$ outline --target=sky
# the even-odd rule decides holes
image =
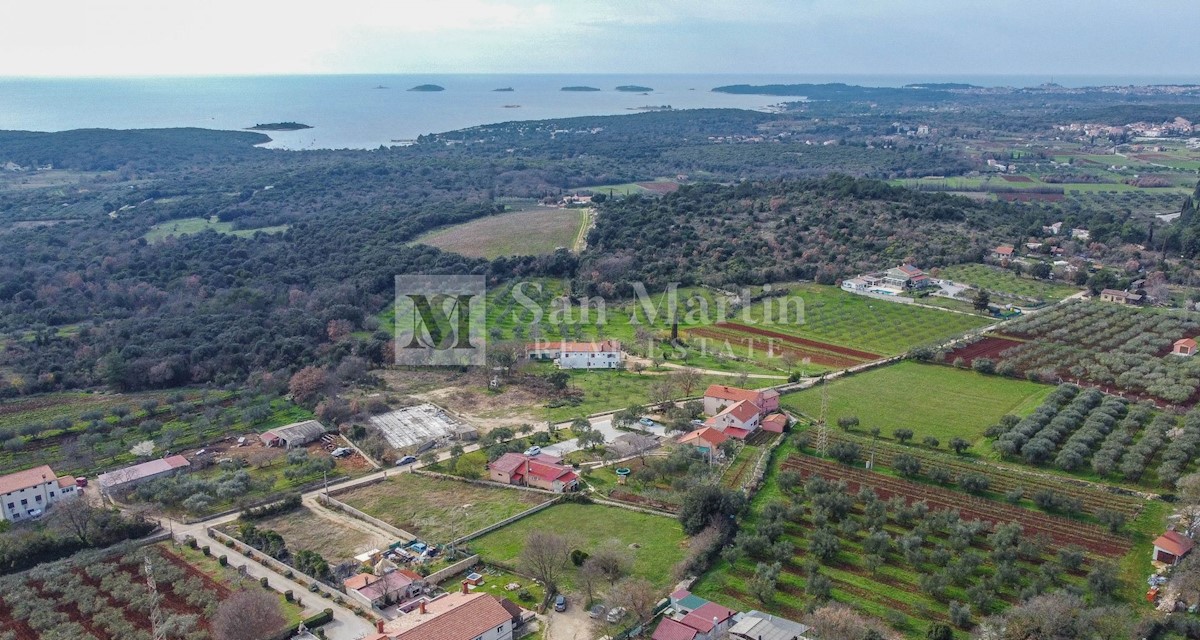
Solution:
[[[334,73],[681,73],[1006,75],[1033,74],[1200,76],[1200,56],[1195,55],[1194,0],[657,0],[289,0],[58,0],[54,2],[0,0],[0,76],[67,76],[320,74]]]

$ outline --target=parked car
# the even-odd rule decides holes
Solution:
[[[556,596],[554,604],[554,608],[556,612],[562,612],[566,611],[567,607],[567,602],[565,596],[561,595]]]
[[[330,453],[334,457],[343,457],[350,456],[353,452],[352,448],[346,447],[340,447],[335,449]]]
[[[610,623],[615,623],[619,621],[624,615],[626,611],[624,607],[615,607],[609,611],[606,617],[606,621]]]
[[[396,461],[396,466],[403,466],[412,464],[418,461],[416,457],[411,455],[407,455]]]
[[[532,446],[525,450],[524,455],[529,456],[536,456],[540,454],[541,450],[540,446]]]
[[[646,417],[642,417],[639,421],[640,424],[647,427],[655,426],[655,422],[651,419]]]
[[[593,619],[597,619],[601,618],[605,615],[607,611],[604,605],[596,604],[598,605],[593,606],[589,612],[589,617]]]

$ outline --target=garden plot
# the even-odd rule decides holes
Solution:
[[[400,450],[414,448],[421,450],[429,448],[439,441],[444,440],[468,438],[475,436],[475,429],[435,405],[429,404],[420,404],[371,417],[369,423],[380,430],[391,446]]]

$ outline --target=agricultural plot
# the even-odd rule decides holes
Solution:
[[[519,566],[519,556],[527,538],[534,531],[553,532],[565,536],[573,549],[578,549],[590,554],[606,545],[610,545],[632,558],[630,574],[650,581],[656,588],[665,589],[674,584],[672,568],[685,557],[686,537],[676,519],[608,506],[565,503],[551,507],[469,542],[472,552],[480,554],[485,562],[495,562],[510,566]],[[559,586],[569,591],[576,585],[577,568],[569,565]],[[595,526],[580,526],[580,523],[595,523]]]
[[[584,481],[600,494],[618,500],[669,512],[677,512],[688,487],[717,483],[731,474],[740,477],[752,470],[753,459],[752,452],[760,447],[751,445],[743,448],[732,460],[719,460],[712,462],[689,446],[677,446],[664,455],[660,451],[644,458],[637,458],[622,462],[619,466],[631,470],[624,484],[619,484],[613,467],[603,467],[584,472]]]
[[[143,570],[145,556],[152,559],[165,627],[173,630],[169,638],[213,639],[210,623],[220,603],[239,588],[261,588],[255,583],[239,579],[235,569],[217,566],[215,560],[207,559],[202,569],[166,545],[155,545],[118,555],[87,554],[1,579],[0,635],[18,640],[34,640],[40,638],[94,638],[98,640],[121,640],[150,637],[152,624],[146,604],[149,593]],[[284,602],[280,597],[280,610],[292,624],[300,618],[300,606]]]
[[[172,220],[154,225],[144,236],[145,240],[150,243],[156,243],[173,236],[177,237],[195,234],[208,231],[240,237],[252,237],[257,233],[274,234],[286,232],[290,225],[280,225],[253,229],[235,230],[233,223],[216,221],[215,217],[210,219],[197,217]]]
[[[830,430],[830,444],[847,443],[856,446],[863,456],[869,456],[874,462],[874,468],[886,467],[897,473],[935,483],[958,486],[961,490],[963,476],[980,476],[986,479],[987,489],[978,491],[980,495],[1000,500],[1012,495],[1014,503],[1035,508],[1034,495],[1056,494],[1079,505],[1079,512],[1094,516],[1105,510],[1119,513],[1131,520],[1136,517],[1145,504],[1144,500],[1123,492],[1113,491],[1090,483],[1074,482],[1021,468],[1002,464],[981,464],[978,457],[970,455],[955,455],[918,444],[904,445],[886,437],[873,438],[861,434]]]
[[[989,292],[995,302],[1038,303],[1059,300],[1078,292],[1079,288],[1061,283],[1019,276],[1009,270],[982,264],[966,264],[946,267],[940,270],[939,277],[970,285]]]
[[[1185,416],[1180,429],[1177,417],[1167,412],[1156,412],[1144,405],[1129,407],[1125,399],[1106,395],[1094,388],[1081,390],[1073,385],[1061,385],[1038,409],[1021,420],[1007,419],[990,428],[987,435],[992,438],[991,449],[1004,458],[1035,466],[1043,466],[1091,478],[1143,486],[1172,488],[1177,479],[1194,468],[1194,456],[1200,452],[1200,410],[1194,409]]]
[[[986,429],[1007,414],[1024,415],[1036,407],[1054,388],[1026,381],[1011,380],[942,366],[906,361],[827,382],[829,399],[828,419],[832,422],[845,417],[858,417],[861,431],[878,427],[884,435],[899,429],[912,429],[917,442],[930,435],[945,443],[958,436],[972,443],[981,439]],[[819,386],[783,396],[781,404],[789,410],[812,417],[820,416],[823,391]]]
[[[312,418],[312,413],[283,399],[185,389],[179,391],[117,394],[53,393],[27,397],[0,403],[0,475],[48,463],[62,474],[89,475],[138,462],[138,457],[129,451],[134,445],[148,440],[154,442],[157,450],[178,450],[199,446],[232,434],[253,434],[277,426]]]
[[[328,519],[306,507],[302,507],[293,511],[256,521],[254,525],[259,529],[273,531],[281,536],[288,550],[292,552],[307,551],[319,554],[332,566],[351,560],[356,556],[371,550],[384,548],[395,540],[388,539],[347,522]],[[239,523],[234,521],[221,527],[224,533],[236,537]]]
[[[419,237],[413,242],[433,246],[443,250],[471,257],[493,259],[503,256],[517,256],[550,254],[560,247],[575,251],[582,246],[582,236],[590,215],[587,209],[532,206],[525,209],[481,218],[447,228],[435,230]]]
[[[547,501],[549,496],[529,491],[492,487],[412,473],[400,473],[378,483],[358,488],[337,496],[339,500],[368,514],[429,541],[441,544],[481,529]]]
[[[758,609],[796,619],[809,608],[832,600],[881,619],[907,638],[924,638],[929,625],[938,621],[963,628],[1038,593],[1065,587],[1083,587],[1086,577],[1107,553],[1118,553],[1129,545],[1111,543],[1108,531],[1034,512],[795,454],[784,459],[763,493],[770,496],[770,501],[756,500],[756,511],[735,553],[728,553],[692,590],[699,595],[739,609]],[[780,562],[771,590],[764,590],[756,574],[769,573],[772,562]],[[797,474],[800,484],[781,486],[778,481],[786,473]],[[1057,542],[1070,535],[1067,545]]]
[[[1151,399],[1168,404],[1187,406],[1195,404],[1200,381],[1200,359],[1175,356],[1170,353],[1172,344],[1180,338],[1194,336],[1200,331],[1200,321],[1183,313],[1134,308],[1099,302],[1073,301],[1018,320],[1006,326],[1005,334],[1023,342],[999,353],[997,372],[1009,375],[1042,379],[1082,381],[1099,386],[1112,393]],[[946,358],[958,357],[952,351]]]

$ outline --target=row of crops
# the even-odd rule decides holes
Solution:
[[[1008,325],[1006,333],[1028,340],[1000,353],[1005,371],[1037,374],[1044,379],[1066,378],[1102,385],[1118,391],[1147,395],[1174,404],[1185,404],[1195,395],[1200,385],[1200,359],[1171,355],[1171,347],[1177,339],[1198,335],[1200,324],[1188,317],[1173,313],[1132,308],[1107,303],[1078,301],[1063,304],[1040,313],[1027,316]]]

